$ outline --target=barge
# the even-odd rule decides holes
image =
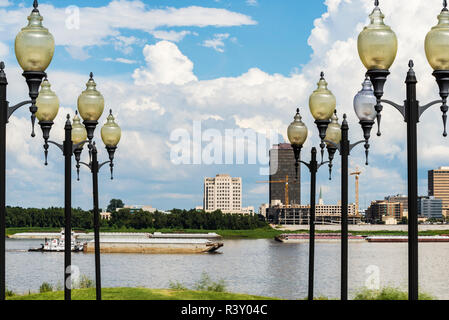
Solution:
[[[301,234],[290,234],[282,234],[275,237],[275,240],[280,242],[287,243],[303,243],[309,241],[309,234],[305,233]],[[341,240],[341,233],[324,233],[322,234],[315,234],[315,241],[327,241],[332,242]],[[348,241],[365,241],[365,237],[356,235],[348,234]]]
[[[188,254],[209,253],[214,252],[223,246],[223,243],[204,239],[173,239],[175,238],[167,239],[154,238],[140,239],[101,238],[100,243],[100,253],[133,253],[156,254]],[[95,250],[95,244],[93,240],[87,243],[84,247],[84,253],[93,253]]]
[[[386,243],[395,243],[408,242],[408,237],[406,236],[370,236],[365,239],[369,242],[373,242],[377,243],[381,242]],[[419,236],[418,238],[418,242],[449,242],[449,236]]]

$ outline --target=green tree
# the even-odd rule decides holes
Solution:
[[[111,213],[115,212],[117,208],[123,208],[124,206],[124,204],[122,200],[118,199],[111,199],[109,205],[108,205],[106,210]]]

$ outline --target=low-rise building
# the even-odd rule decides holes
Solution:
[[[418,215],[425,217],[429,219],[433,218],[434,219],[442,219],[443,217],[443,201],[442,199],[438,199],[433,196],[421,196],[423,197],[418,197]]]
[[[118,211],[122,209],[129,209],[130,213],[135,213],[143,211],[153,213],[157,211],[157,209],[149,205],[126,205],[122,208],[117,208],[116,211]]]
[[[309,224],[310,205],[295,205],[287,206],[280,205],[282,206],[272,206],[266,210],[267,214],[267,220],[271,223],[283,225],[296,225]],[[315,211],[315,224],[341,224],[341,204],[334,205],[318,204]],[[360,224],[362,216],[355,214],[355,204],[348,204],[348,224]]]
[[[403,214],[403,203],[399,202],[391,202],[387,200],[379,200],[375,201],[372,201],[370,206],[365,212],[365,220],[370,223],[375,224],[381,223],[384,221],[384,217],[392,217],[398,221],[402,220]]]

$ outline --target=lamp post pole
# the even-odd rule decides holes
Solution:
[[[375,93],[378,103],[375,107],[379,114],[382,109],[381,103],[389,104],[398,110],[402,115],[407,125],[407,155],[408,177],[408,206],[409,210],[408,229],[408,234],[409,300],[418,300],[418,196],[417,175],[418,171],[417,160],[417,124],[421,115],[430,107],[437,104],[441,104],[441,111],[443,112],[444,136],[447,136],[446,129],[446,114],[448,110],[447,101],[449,90],[449,71],[434,72],[434,75],[440,88],[440,95],[442,99],[431,102],[421,107],[416,97],[416,87],[417,81],[415,73],[413,69],[414,65],[412,60],[410,60],[406,80],[406,99],[403,105],[400,105],[388,100],[381,99],[383,95],[383,86],[389,71],[380,72],[379,70],[367,71],[375,88]]]
[[[112,114],[112,110],[110,110],[110,115],[108,116],[107,123],[102,127],[101,132],[102,138],[109,156],[109,160],[102,163],[98,163],[98,151],[95,142],[92,142],[93,136],[93,131],[95,127],[91,127],[91,133],[89,134],[83,126],[81,130],[83,133],[79,136],[80,130],[79,118],[76,115],[74,122],[79,134],[75,134],[75,141],[79,142],[75,151],[75,156],[78,179],[79,181],[79,170],[81,164],[85,166],[91,171],[93,186],[93,205],[94,227],[94,240],[96,287],[96,300],[101,300],[101,271],[100,248],[100,223],[99,202],[98,179],[98,175],[99,171],[104,165],[109,164],[111,175],[111,180],[113,180],[114,155],[121,136],[121,128],[114,122],[114,118]],[[83,145],[87,141],[89,144],[90,163],[81,162],[80,160]],[[81,140],[85,137],[91,137],[91,139],[84,141]]]
[[[65,161],[65,205],[64,209],[65,217],[65,233],[64,238],[65,242],[64,261],[65,274],[64,281],[65,279],[64,294],[65,300],[71,300],[71,233],[72,229],[71,222],[71,212],[72,208],[71,203],[71,169],[73,150],[73,145],[71,137],[72,128],[68,115],[67,120],[65,126],[65,140],[63,144],[64,153]]]
[[[441,99],[420,107],[416,97],[416,86],[417,82],[414,70],[413,60],[409,61],[409,69],[406,79],[406,99],[402,105],[386,100],[382,100],[384,85],[390,73],[389,69],[394,62],[397,52],[397,39],[395,33],[383,23],[384,16],[379,7],[379,1],[375,0],[375,7],[370,17],[372,22],[362,30],[358,39],[358,49],[360,57],[367,70],[367,75],[371,78],[377,102],[375,108],[377,112],[377,122],[380,127],[382,103],[388,104],[396,108],[402,115],[407,125],[407,154],[408,176],[408,204],[409,208],[408,231],[409,295],[409,300],[418,300],[418,233],[417,174],[418,170],[417,161],[417,124],[422,113],[435,104],[441,104],[444,131],[442,136],[447,137],[446,127],[448,107],[447,100],[449,93],[449,54],[446,49],[449,43],[448,30],[449,11],[446,0],[443,1],[443,8],[438,17],[438,23],[427,34],[424,42],[424,46],[427,60],[434,71],[433,74],[439,87],[439,94]],[[379,128],[378,136],[382,135]]]
[[[101,301],[101,276],[100,253],[100,221],[98,203],[98,178],[99,166],[97,158],[97,150],[95,146],[92,149],[92,162],[91,167],[93,186],[93,200],[94,230],[95,252],[95,263],[96,285],[96,299]]]
[[[8,105],[6,98],[7,80],[5,74],[2,69],[0,76],[0,148],[0,222],[0,300],[5,300],[6,284],[5,274],[6,264],[5,258],[6,218],[6,207],[5,203],[6,193],[6,133],[7,115]]]
[[[309,170],[311,175],[310,192],[310,201],[309,224],[309,259],[308,282],[308,300],[313,302],[314,296],[314,263],[315,241],[315,222],[316,214],[315,216],[316,208],[316,175],[320,167],[327,163],[331,163],[328,161],[318,164],[317,159],[317,151],[314,146],[311,150],[311,160],[308,164],[300,159],[300,154],[302,147],[301,145],[292,144],[293,152],[294,150],[296,175],[297,175],[298,171],[299,163],[303,163]]]
[[[38,96],[40,83],[45,76],[45,72],[24,72],[23,75],[26,79],[29,89],[29,95],[31,100],[21,102],[14,106],[9,106],[9,102],[7,100],[7,87],[8,83],[4,70],[5,66],[4,62],[0,62],[0,301],[5,300],[6,296],[6,225],[6,126],[11,115],[17,110],[23,106],[30,105],[30,110],[32,113],[32,122],[33,126],[32,137],[34,137],[34,126],[35,112],[37,111],[36,100]]]
[[[341,300],[346,301],[348,298],[348,180],[349,172],[348,168],[349,162],[348,160],[350,153],[354,147],[361,143],[365,143],[366,165],[368,165],[368,155],[370,134],[374,121],[365,120],[360,122],[364,131],[364,139],[353,144],[350,144],[348,134],[349,128],[346,113],[343,116],[343,121],[341,127],[341,142],[337,145],[331,141],[323,140],[328,143],[328,149],[338,149],[341,156]],[[336,151],[330,152],[328,154],[332,154]]]
[[[310,229],[309,242],[309,268],[308,291],[308,301],[313,300],[314,296],[314,262],[315,240],[315,222],[316,200],[316,175],[318,168],[318,164],[316,158],[317,152],[316,148],[312,148],[311,155],[311,160],[308,167],[311,174],[310,204],[310,221],[309,225]]]

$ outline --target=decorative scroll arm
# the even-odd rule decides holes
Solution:
[[[24,101],[19,103],[13,106],[9,107],[8,108],[7,113],[7,117],[8,121],[9,119],[14,112],[23,106],[34,103],[30,100],[28,101]]]
[[[400,105],[389,100],[381,99],[380,102],[388,104],[392,106],[400,112],[404,119],[405,121],[405,107],[404,105]]]

